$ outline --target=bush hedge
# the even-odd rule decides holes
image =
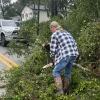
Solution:
[[[76,68],[78,67],[73,66],[72,73],[72,79],[70,91],[70,95],[55,95],[55,91],[56,87],[55,88],[54,80],[52,74],[53,66],[50,68],[46,69],[42,69],[43,65],[44,65],[49,62],[50,58],[49,57],[49,53],[45,49],[41,47],[41,44],[50,41],[51,32],[50,32],[49,28],[49,24],[52,20],[56,20],[65,28],[63,29],[67,29],[67,20],[55,17],[49,21],[41,23],[40,26],[40,33],[37,37],[36,34],[36,26],[30,25],[30,23],[28,23],[23,26],[22,27],[21,32],[21,36],[23,36],[27,39],[28,39],[28,45],[23,45],[23,43],[18,43],[14,41],[8,45],[10,45],[9,49],[11,54],[17,53],[18,55],[22,55],[23,53],[26,58],[26,60],[23,65],[16,68],[10,69],[7,73],[6,71],[7,87],[7,94],[1,98],[3,99],[1,100],[99,100],[100,98],[100,93],[99,95],[100,89],[100,82],[99,77],[96,77],[87,72],[81,71],[83,70]],[[88,22],[86,26],[82,27],[81,31],[75,34],[72,34],[76,40],[77,41],[80,54],[80,56],[77,62],[87,68],[91,62],[95,62],[97,67],[96,67],[99,71],[100,65],[100,51],[100,29],[98,21],[94,21],[92,22]],[[15,49],[17,50],[13,49],[19,47],[21,48]],[[29,35],[30,36],[26,36],[25,34]],[[24,26],[26,30],[24,30]],[[62,77],[64,77],[62,73]]]

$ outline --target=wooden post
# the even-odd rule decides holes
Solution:
[[[39,20],[40,16],[40,0],[38,0],[38,13],[37,18],[38,16],[37,21],[38,19],[37,26],[37,35],[39,35],[39,31],[40,27],[39,22],[40,18]]]

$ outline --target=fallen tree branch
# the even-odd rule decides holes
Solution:
[[[82,67],[82,65],[74,63],[73,65],[74,65],[83,70],[83,71],[87,71],[89,72],[91,71],[86,68]]]
[[[92,71],[88,69],[83,67],[82,65],[74,63],[73,65],[77,66],[79,68],[85,72],[88,72],[96,76],[100,77],[100,74],[98,73],[92,72]]]

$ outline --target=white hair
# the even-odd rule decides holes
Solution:
[[[59,31],[64,32],[64,30],[59,24],[56,29],[57,30],[61,30]]]
[[[56,21],[52,21],[50,24],[50,28],[51,26],[58,27],[59,25]]]

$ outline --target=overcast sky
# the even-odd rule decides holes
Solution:
[[[11,0],[11,3],[18,1],[16,0]]]

